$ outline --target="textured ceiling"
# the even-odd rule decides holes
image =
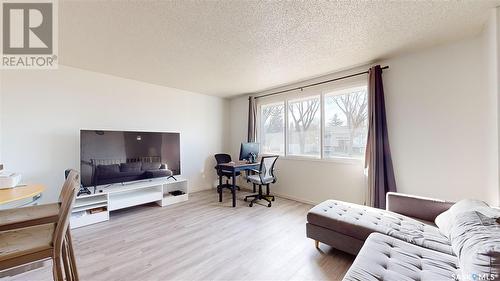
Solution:
[[[390,57],[396,54],[466,37],[479,33],[487,19],[489,8],[499,5],[499,1],[315,1],[258,2],[253,1],[76,1],[60,1],[59,33],[60,45],[59,51],[61,64],[191,91],[225,97],[258,91],[320,75],[351,66]]]

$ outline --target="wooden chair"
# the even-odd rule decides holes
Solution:
[[[63,185],[60,196],[60,203],[35,206],[0,211],[0,270],[4,270],[40,260],[49,259],[53,259],[53,277],[55,281],[63,281],[65,276],[67,281],[78,281],[78,276],[75,259],[69,227],[69,218],[79,186],[79,175],[77,171],[72,170]]]

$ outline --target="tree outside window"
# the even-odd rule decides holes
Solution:
[[[265,105],[261,106],[260,123],[261,132],[260,136],[261,150],[264,153],[273,153],[281,155],[284,155],[284,103],[279,103],[277,104],[273,104]]]
[[[260,119],[259,140],[261,144],[261,152],[283,155],[311,157],[316,158],[336,158],[340,157],[360,159],[364,157],[367,137],[367,113],[368,99],[366,86],[362,86],[329,92],[323,95],[323,99],[319,95],[269,104],[260,105]],[[285,135],[287,140],[285,145]]]
[[[310,98],[290,101],[289,100],[288,107],[288,152],[290,155],[309,156],[313,156],[320,157],[320,151],[320,96]]]
[[[325,115],[324,154],[325,158],[338,157],[347,157],[362,158],[366,147],[367,125],[367,106],[368,100],[366,87],[359,87],[332,93],[325,95]]]

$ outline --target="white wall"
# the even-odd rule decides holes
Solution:
[[[487,69],[485,65],[483,37],[478,37],[451,44],[441,46],[389,60],[383,63],[390,65],[390,70],[384,74],[384,81],[389,134],[398,188],[402,192],[454,200],[471,197],[481,199],[498,206],[498,161],[496,96],[489,93],[486,83]]]
[[[494,88],[491,89],[494,94],[496,89],[497,103],[497,113],[498,133],[497,135],[499,143],[499,148],[500,146],[500,7],[496,7],[492,12],[493,15],[496,22],[496,56],[493,56],[496,62],[496,78],[492,78],[497,82],[493,84]],[[500,205],[500,189],[498,192],[498,201]],[[499,150],[499,158],[498,156],[499,164],[500,169],[500,148]],[[500,177],[500,172],[499,175]],[[500,183],[500,178],[499,181]]]
[[[477,37],[450,44],[436,47],[379,62],[382,65],[389,65],[390,69],[384,72],[384,79],[389,135],[398,189],[401,192],[453,200],[469,197],[482,199],[498,206],[499,190],[498,175],[497,99],[488,90],[486,84],[487,69],[484,54],[485,45],[483,37]],[[279,182],[275,187],[276,192],[294,198],[315,202],[331,198],[362,203],[365,187],[361,163],[343,163],[312,161],[283,160],[278,163]],[[236,155],[238,143],[246,139],[247,101],[245,96],[231,100],[231,145],[232,151]],[[333,74],[320,79],[327,79],[339,75]]]
[[[500,7],[491,10],[489,19],[485,27],[484,37],[485,41],[485,54],[488,71],[488,76],[487,74],[489,90],[490,94],[497,97],[497,118],[500,118]],[[500,119],[497,119],[498,126],[498,133],[500,136]],[[499,142],[498,146],[500,147],[500,138],[498,138]],[[500,190],[498,195],[500,203]],[[499,155],[499,164],[500,162],[500,153]]]
[[[4,163],[2,161],[2,125],[2,79],[3,81],[2,77],[3,73],[0,69],[0,164]]]
[[[500,6],[491,10],[489,18],[486,24],[482,35],[484,51],[483,52],[484,56],[483,57],[487,73],[485,73],[487,92],[493,102],[496,98],[497,114],[497,139],[499,142],[497,145],[497,161],[500,161],[498,147],[500,147],[500,140],[499,136],[500,128],[500,105],[500,90],[499,86],[500,76],[500,19]],[[497,190],[497,196],[500,203],[500,190]]]
[[[484,31],[482,35],[484,50],[484,61],[487,72],[485,77],[486,79],[486,88],[489,94],[493,96],[498,96],[498,49],[497,34],[498,30],[497,23],[497,9],[492,9],[488,20],[485,26]]]
[[[181,165],[182,175],[188,178],[191,191],[210,188],[215,179],[213,154],[224,150],[225,123],[228,101],[223,99],[101,74],[68,67],[60,66],[59,70],[49,71],[4,71],[1,80],[2,101],[0,117],[3,124],[2,137],[3,163],[12,171],[21,172],[26,182],[44,183],[49,189],[44,195],[45,202],[56,200],[62,183],[64,169],[71,167],[79,169],[79,128],[143,130],[148,131],[172,131],[181,133]]]
[[[491,11],[490,17],[485,29],[485,35],[484,37],[488,38],[486,46],[487,49],[486,54],[488,69],[489,84],[489,88],[490,94],[495,95],[497,99],[497,119],[498,129],[497,136],[499,141],[498,146],[500,148],[500,11],[500,7],[497,7]],[[500,169],[500,149],[499,150],[499,155],[498,160]],[[500,189],[498,193],[498,199],[500,203]]]
[[[2,135],[3,137],[2,130],[2,79],[3,81],[2,77],[3,73],[0,69],[0,164],[4,163],[3,162],[2,153]]]

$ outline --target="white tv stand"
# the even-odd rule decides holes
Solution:
[[[97,192],[90,195],[77,196],[71,215],[70,224],[71,228],[75,228],[109,220],[109,213],[113,211],[152,202],[156,202],[161,207],[188,200],[188,187],[187,180],[176,176],[177,180],[164,178],[159,178],[121,184],[115,184],[108,186],[97,186]],[[175,190],[179,190],[185,193],[181,195],[175,196],[168,193]],[[93,213],[97,208],[102,211]]]

